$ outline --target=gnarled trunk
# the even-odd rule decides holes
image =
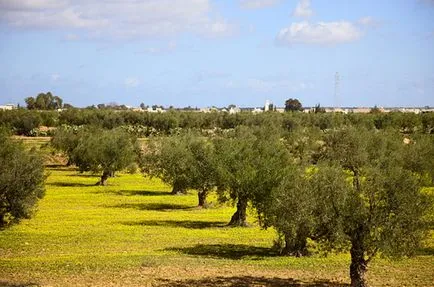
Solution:
[[[282,254],[285,255],[300,257],[308,255],[307,244],[307,236],[305,236],[303,232],[299,231],[295,237],[291,234],[290,233],[286,233],[284,234],[285,246],[282,251]]]
[[[207,206],[207,200],[206,202],[207,196],[207,192],[208,194],[207,190],[201,190],[203,191],[198,191],[198,207],[206,208]]]
[[[106,171],[104,171],[99,182],[98,181],[96,185],[105,186],[108,178],[109,178],[110,174],[110,172]]]
[[[368,285],[365,278],[365,274],[367,271],[367,263],[365,259],[364,254],[365,249],[364,248],[363,241],[360,234],[356,232],[356,235],[352,238],[351,243],[351,248],[350,252],[351,256],[350,275],[351,281],[351,287],[367,287]]]
[[[235,213],[233,215],[228,225],[231,226],[238,226],[245,227],[247,226],[246,217],[247,203],[247,199],[239,196],[237,204],[237,209]]]
[[[177,182],[175,181],[173,185],[173,188],[171,193],[172,195],[176,195],[187,194],[187,190],[183,187]]]

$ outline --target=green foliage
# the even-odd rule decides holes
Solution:
[[[10,139],[5,133],[0,131],[0,228],[4,228],[13,224],[17,223],[24,218],[29,218],[34,212],[38,200],[44,196],[44,169],[42,159],[35,151],[26,151],[22,143]]]
[[[74,164],[82,171],[104,172],[99,183],[104,186],[108,177],[116,172],[128,167],[135,162],[139,149],[136,138],[120,129],[112,130],[104,130],[97,128],[87,128],[89,129],[79,128],[63,127],[57,130],[55,135],[51,141],[51,145],[58,150],[63,151],[68,158],[68,164]]]
[[[411,255],[421,242],[425,235],[428,226],[424,220],[424,215],[430,208],[431,202],[421,190],[419,178],[410,170],[406,169],[403,163],[406,159],[402,157],[404,144],[399,136],[385,132],[374,133],[361,129],[348,128],[330,132],[325,138],[326,146],[324,157],[327,168],[320,166],[316,175],[311,178],[315,187],[314,194],[319,195],[318,202],[325,205],[318,212],[319,217],[329,219],[331,222],[320,222],[316,236],[327,241],[333,245],[337,245],[336,239],[343,239],[351,243],[351,250],[352,262],[350,268],[350,273],[353,286],[364,286],[364,274],[371,258],[379,251],[383,254],[388,256]],[[349,172],[349,180],[345,176],[345,171]]]
[[[36,98],[30,97],[26,98],[25,100],[27,107],[27,109],[32,110],[34,109],[39,110],[52,110],[61,109],[63,106],[63,101],[60,97],[56,96],[53,96],[51,92],[46,92],[48,93],[42,93],[38,94]]]
[[[95,172],[102,171],[103,173],[100,183],[101,185],[105,185],[108,176],[112,175],[117,171],[119,171],[129,166],[136,159],[138,148],[135,138],[126,133],[121,130],[109,130],[91,129],[79,135],[78,143],[72,153],[73,163],[82,171],[91,171]],[[76,138],[72,138],[73,142]]]
[[[68,160],[68,165],[75,164],[75,150],[79,143],[82,136],[85,131],[83,128],[77,127],[61,126],[63,127],[58,128],[55,133],[51,140],[51,145],[56,149],[64,153]]]
[[[249,201],[260,211],[262,207],[267,205],[270,199],[270,193],[273,188],[278,185],[284,173],[282,172],[288,163],[288,153],[283,143],[280,138],[281,132],[280,128],[271,126],[264,125],[263,127],[251,128],[241,126],[234,130],[233,134],[225,137],[216,139],[215,142],[218,165],[219,183],[219,194],[221,199],[225,201],[230,199],[237,202],[237,211],[232,218],[230,224],[237,225],[245,225],[246,215],[246,208]]]
[[[193,136],[187,133],[183,135],[157,138],[150,139],[143,154],[141,155],[140,165],[143,172],[151,176],[161,178],[166,183],[173,187],[173,193],[184,193],[191,185],[191,180],[192,168],[194,164],[194,158],[189,148],[189,144],[193,140]]]
[[[302,105],[298,99],[293,99],[291,98],[285,101],[285,111],[301,111],[303,110]]]

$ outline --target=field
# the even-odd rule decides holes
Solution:
[[[47,191],[44,199],[40,201],[39,209],[35,217],[0,233],[0,286],[346,286],[349,282],[348,276],[349,254],[323,256],[319,254],[309,258],[293,258],[277,256],[271,248],[276,235],[273,230],[262,230],[255,225],[254,216],[250,216],[251,228],[230,228],[225,226],[233,211],[232,207],[219,205],[215,198],[211,198],[212,207],[208,209],[196,209],[196,196],[193,191],[185,196],[170,196],[170,188],[157,180],[146,178],[139,174],[119,174],[114,178],[109,179],[109,185],[104,187],[94,186],[98,179],[97,175],[79,173],[73,169],[61,167],[48,168],[49,175],[46,186]],[[430,241],[417,257],[398,261],[390,261],[379,258],[374,260],[368,273],[368,279],[373,286],[432,286],[434,271],[433,241]]]

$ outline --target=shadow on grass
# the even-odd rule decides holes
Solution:
[[[101,176],[101,174],[95,173],[97,174],[92,174],[78,173],[74,173],[67,176],[77,177],[94,178],[100,178]]]
[[[45,167],[53,170],[71,170],[71,167],[65,166],[67,165],[59,164],[46,164]]]
[[[99,191],[93,192],[98,194],[101,193],[108,193],[123,196],[164,196],[171,195],[171,193],[167,191],[166,192],[162,191],[156,191],[138,190],[122,190],[118,191]]]
[[[164,250],[175,251],[180,252],[185,254],[227,259],[238,260],[242,259],[246,257],[252,257],[252,259],[258,260],[267,257],[272,257],[279,256],[278,252],[272,248],[258,247],[246,245],[236,244],[222,244],[204,245],[200,244],[192,247],[178,248],[169,248]]]
[[[432,247],[421,247],[423,248],[419,248],[416,252],[416,255],[426,256],[430,256],[434,255],[434,248]]]
[[[0,281],[0,287],[37,287],[42,286],[36,283],[11,283],[3,281]]]
[[[217,221],[212,222],[206,221],[188,221],[166,220],[161,221],[153,220],[146,220],[144,221],[126,222],[122,222],[123,225],[134,226],[152,226],[175,227],[179,227],[191,229],[195,229],[216,228],[225,227],[226,223],[225,222]]]
[[[124,204],[121,204],[109,206],[105,206],[108,208],[116,208],[131,209],[144,210],[161,211],[184,210],[193,209],[193,207],[183,205],[166,203],[128,203]]]
[[[191,286],[202,287],[220,286],[227,287],[244,287],[251,286],[288,287],[347,287],[351,285],[322,280],[324,281],[305,282],[290,278],[291,279],[275,278],[256,277],[248,276],[239,276],[237,277],[222,277],[208,278],[193,280],[186,280],[172,281],[164,279],[161,279],[157,286],[174,287],[187,287]]]
[[[51,182],[53,183],[48,183],[47,185],[59,187],[88,187],[95,186],[95,183],[93,184],[86,183],[88,184],[83,183],[65,182]]]

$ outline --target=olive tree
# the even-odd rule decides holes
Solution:
[[[127,167],[136,160],[138,149],[137,140],[127,133],[121,130],[108,130],[92,129],[80,135],[77,146],[73,149],[73,163],[82,171],[102,172],[101,180],[96,185],[106,185],[106,182],[110,175]]]
[[[74,164],[74,150],[78,145],[80,139],[85,131],[83,128],[73,128],[64,126],[58,128],[55,133],[50,142],[51,146],[60,151],[67,157],[67,166]]]
[[[4,133],[0,132],[0,229],[19,222],[22,218],[30,218],[34,211],[37,203],[44,195],[44,170],[42,157],[33,151],[26,151],[22,143],[12,140]]]
[[[280,140],[280,130],[271,126],[265,126],[259,128],[240,126],[235,129],[233,134],[225,137],[216,139],[215,143],[219,181],[219,186],[218,191],[221,199],[226,200],[230,199],[237,202],[236,205],[237,209],[230,220],[229,225],[236,226],[247,226],[246,215],[248,203],[251,201],[254,207],[258,207],[266,202],[270,195],[270,191],[279,184],[283,175],[282,171],[288,162],[287,153],[283,143]]]
[[[369,131],[363,129],[345,128],[340,130],[333,131],[325,137],[325,149],[324,154],[313,174],[308,181],[316,202],[315,212],[317,220],[313,235],[319,240],[324,240],[334,246],[344,243],[350,243],[351,262],[350,267],[351,286],[358,287],[367,286],[365,275],[368,263],[379,252],[384,255],[392,256],[411,255],[424,237],[427,225],[423,218],[432,203],[426,194],[421,192],[420,181],[417,175],[403,166],[403,147],[402,138],[397,134]]]
[[[277,166],[278,171],[281,175],[281,179],[276,186],[266,193],[255,197],[255,202],[261,225],[266,228],[273,226],[278,233],[277,247],[279,247],[281,254],[297,256],[298,257],[308,255],[307,243],[307,239],[313,237],[313,232],[316,225],[316,220],[314,212],[316,203],[312,188],[307,184],[307,179],[313,171],[312,163],[317,161],[318,154],[321,149],[323,142],[319,140],[320,136],[318,129],[297,128],[285,136],[284,141],[288,153],[286,166]]]
[[[206,199],[207,195],[217,184],[217,179],[214,158],[214,148],[212,142],[205,138],[191,132],[188,132],[183,134],[154,139],[149,142],[145,151],[141,158],[141,170],[149,175],[161,178],[165,183],[169,184],[173,187],[172,194],[185,193],[187,189],[194,189],[198,190],[198,207],[205,207],[207,204]]]
[[[188,147],[188,143],[190,139],[186,139],[191,135],[185,135],[181,136],[176,136],[153,138],[149,140],[144,151],[141,156],[140,162],[141,170],[152,177],[157,177],[167,184],[172,185],[172,194],[184,194],[190,186],[190,177],[194,159]]]
[[[193,159],[190,177],[190,187],[198,190],[198,207],[207,207],[207,201],[206,201],[208,193],[218,186],[218,176],[215,158],[216,157],[214,144],[209,139],[201,137],[195,137],[194,140],[189,143],[188,148],[192,155]]]

